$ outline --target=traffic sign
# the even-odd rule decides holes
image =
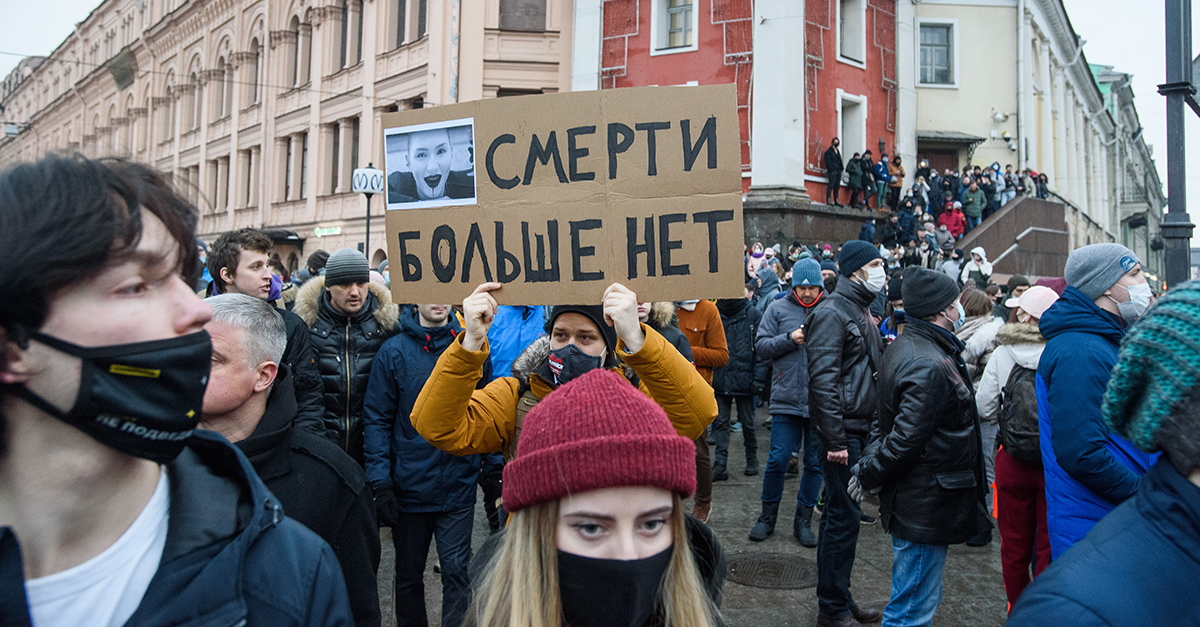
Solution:
[[[384,172],[378,169],[369,168],[361,168],[353,170],[352,183],[352,191],[355,193],[363,193],[369,195],[385,193],[386,185]]]

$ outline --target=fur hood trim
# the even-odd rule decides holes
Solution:
[[[1004,325],[1004,321],[998,318],[992,316],[988,316],[988,320],[977,327],[967,340],[964,341],[965,347],[964,354],[972,357],[982,355],[994,348],[998,331]]]
[[[296,294],[293,312],[298,316],[311,328],[316,322],[325,285],[325,277],[318,276],[305,283]],[[370,293],[375,295],[378,305],[373,313],[376,322],[384,329],[395,329],[399,321],[400,310],[399,306],[393,303],[388,289],[375,283],[368,282],[368,289]]]
[[[653,302],[651,308],[648,318],[649,325],[657,330],[667,326],[676,326],[677,322],[676,310],[674,302]]]
[[[511,369],[511,375],[520,381],[522,388],[528,388],[531,375],[539,368],[544,360],[550,355],[550,337],[543,335],[537,339],[524,350],[513,362]],[[622,371],[627,380],[636,381],[636,375],[628,365],[621,363]]]
[[[1001,345],[1038,344],[1045,344],[1046,340],[1042,335],[1039,329],[1029,324],[1015,323],[1010,323],[1002,326],[999,330],[996,337],[997,343]]]

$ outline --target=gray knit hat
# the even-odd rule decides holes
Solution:
[[[797,260],[792,269],[792,278],[791,283],[792,287],[805,286],[809,286],[818,287],[824,290],[824,284],[821,272],[821,265],[813,258]]]
[[[1068,285],[1077,289],[1091,300],[1096,300],[1115,284],[1120,278],[1139,264],[1140,260],[1134,252],[1121,244],[1111,243],[1100,243],[1082,247],[1071,252],[1065,266],[1064,275]]]
[[[1111,428],[1147,452],[1164,451],[1172,464],[1185,476],[1200,465],[1200,281],[1192,281],[1172,288],[1131,327],[1121,344],[1119,359],[1108,385],[1103,404],[1104,417]]]
[[[364,254],[354,249],[346,248],[337,251],[330,256],[324,268],[327,286],[342,285],[353,283],[369,282],[370,278],[370,271],[369,264]]]

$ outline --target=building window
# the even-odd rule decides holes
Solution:
[[[307,177],[308,153],[308,134],[304,133],[301,137],[301,148],[300,179],[299,198],[305,198]]]
[[[408,0],[395,0],[396,14],[395,24],[394,25],[396,30],[395,47],[400,47],[406,41],[406,30],[407,4]]]
[[[339,48],[339,69],[347,66],[347,48],[348,36],[350,32],[349,17],[349,0],[344,0],[341,4],[341,18]]]
[[[851,155],[856,152],[864,152],[867,148],[866,126],[867,110],[867,97],[860,95],[849,94],[837,89],[837,104],[838,136],[841,141],[841,148],[843,155]]]
[[[866,0],[838,0],[838,46],[839,58],[859,64],[864,64],[866,57]]]
[[[290,54],[291,83],[293,87],[300,85],[300,61],[301,57],[300,52],[300,23],[298,17],[293,17],[289,29],[293,35],[293,41]]]
[[[417,39],[420,39],[426,35],[427,27],[427,0],[418,0],[417,33]]]
[[[290,138],[287,142],[286,155],[283,165],[285,171],[284,182],[284,195],[283,200],[288,200],[292,198],[293,175],[292,177],[293,170],[292,165],[294,157],[294,139]]]
[[[651,15],[651,28],[654,38],[654,44],[651,51],[651,55],[693,51],[697,49],[696,33],[698,26],[698,12],[695,6],[695,0],[655,0]]]
[[[920,83],[931,85],[951,85],[955,84],[954,67],[954,52],[955,36],[953,24],[935,23],[922,23],[920,27]]]
[[[546,0],[500,0],[499,26],[503,30],[538,32],[544,31],[546,27]]]
[[[330,193],[336,192],[338,188],[340,167],[339,166],[341,135],[342,125],[334,123],[332,129],[331,169]]]
[[[360,124],[360,118],[356,117],[352,121],[351,130],[352,135],[351,139],[350,170],[358,169],[359,165],[359,146]]]

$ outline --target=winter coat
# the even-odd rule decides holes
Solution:
[[[488,332],[488,338],[491,349],[491,358],[492,376],[510,376],[512,362],[535,340],[544,335],[545,317],[545,306],[499,306],[492,324]]]
[[[916,234],[918,223],[917,219],[910,210],[901,210],[898,215],[898,224],[901,235],[901,239],[898,243],[906,245],[909,240],[918,239]]]
[[[923,320],[908,320],[905,330],[885,351],[879,373],[879,440],[872,442],[859,465],[859,478],[865,490],[880,488],[880,511],[884,529],[896,537],[920,544],[945,545],[963,543],[977,533],[990,528],[990,518],[986,510],[984,464],[981,452],[981,437],[974,396],[965,364],[960,357],[963,345],[951,333]]]
[[[949,229],[949,224],[945,230],[938,228],[935,232],[935,240],[934,245],[937,250],[944,250],[948,247],[952,248],[955,241],[955,236]],[[942,213],[943,217],[948,213]]]
[[[865,189],[862,179],[862,168],[861,159],[850,159],[846,164],[846,172],[848,176],[848,180],[849,186],[853,189]]]
[[[805,344],[797,345],[791,338],[791,333],[806,323],[814,308],[802,306],[793,291],[789,290],[787,297],[772,304],[768,309],[758,330],[755,342],[756,351],[763,362],[770,364],[772,380],[771,387],[770,414],[810,418],[809,393],[809,373],[808,356]],[[829,298],[823,293],[818,303]],[[809,338],[809,330],[806,326],[806,343]]]
[[[329,544],[337,558],[344,575],[356,626],[380,625],[381,617],[376,576],[380,558],[380,543],[372,494],[363,471],[345,452],[324,437],[293,426],[297,408],[292,389],[292,378],[284,365],[268,396],[266,409],[254,433],[235,444],[247,457],[270,492],[277,497],[286,514],[317,534]]]
[[[1040,319],[1040,331],[1047,341],[1036,376],[1040,442],[1046,481],[1047,523],[1054,560],[1084,536],[1106,514],[1137,491],[1141,475],[1153,464],[1157,456],[1145,453],[1106,426],[1101,411],[1102,399],[1112,371],[1118,360],[1118,347],[1128,327],[1122,319],[1101,309],[1076,288],[1069,286]]]
[[[317,535],[283,513],[277,498],[269,492],[245,456],[219,434],[197,429],[178,458],[167,465],[170,497],[167,539],[159,565],[138,607],[125,626],[198,625],[347,626],[354,625],[342,575],[334,553]],[[8,526],[0,529],[0,605],[0,625],[30,625],[27,607],[18,600],[24,598],[22,562],[17,538]]]
[[[1025,589],[1009,616],[1008,627],[1038,627],[1049,625],[1068,627],[1100,627],[1146,625],[1200,625],[1200,606],[1196,602],[1196,583],[1200,576],[1200,490],[1164,459],[1144,474],[1137,493],[1106,516],[1074,548],[1058,558]]]
[[[333,309],[325,285],[325,277],[321,276],[310,281],[301,288],[294,311],[309,327],[321,375],[325,409],[324,416],[326,430],[337,435],[337,443],[361,465],[363,461],[362,405],[374,356],[383,342],[398,331],[399,307],[391,302],[390,292],[380,284],[368,283],[368,295],[362,308],[349,319]]]
[[[728,301],[719,301],[717,305],[721,318],[729,354],[728,364],[714,369],[713,387],[715,394],[733,396],[757,394],[762,391],[769,375],[770,365],[766,359],[759,358],[755,350],[755,337],[761,327],[763,314],[751,306],[747,299],[732,299]]]
[[[965,227],[965,222],[963,214],[959,211],[952,211],[943,212],[938,220],[939,226],[946,226],[950,234],[956,239],[962,235]]]
[[[765,265],[758,270],[756,277],[759,279],[760,285],[755,293],[753,304],[760,312],[764,312],[769,305],[781,291],[779,278],[770,265]]]
[[[321,380],[315,352],[308,327],[300,317],[290,311],[276,307],[272,309],[284,319],[287,341],[281,362],[293,373],[295,394],[298,408],[294,418],[297,425],[323,437],[328,437],[323,419],[324,405],[321,389]]]
[[[888,163],[881,161],[873,165],[873,169],[875,182],[882,182],[886,183],[890,182],[891,178],[890,172],[891,168]]]
[[[979,188],[972,192],[969,188],[962,193],[962,211],[965,216],[975,218],[980,218],[984,209],[987,205],[987,197],[983,189]]]
[[[456,455],[514,450],[518,435],[516,420],[518,402],[526,389],[540,400],[555,389],[553,383],[535,371],[549,354],[549,340],[546,336],[534,342],[514,364],[514,372],[531,362],[522,375],[497,378],[480,390],[475,389],[483,374],[484,363],[488,357],[487,343],[477,352],[463,348],[460,334],[439,358],[433,372],[423,387],[410,417],[412,424],[419,434],[437,448]],[[711,387],[689,361],[648,325],[641,324],[646,340],[640,350],[628,354],[621,340],[613,353],[620,355],[621,364],[613,369],[628,379],[635,377],[639,388],[661,406],[679,434],[691,440],[698,438],[717,415],[716,401]]]
[[[996,335],[1004,322],[989,314],[968,318],[956,335],[965,345],[962,355],[970,375],[973,387],[977,386],[985,368],[996,346]]]
[[[875,377],[882,350],[882,337],[870,319],[867,308],[875,299],[876,293],[857,282],[843,278],[834,293],[825,297],[808,315],[805,342],[809,379],[810,412],[827,451],[847,450],[847,434],[868,435],[876,418],[877,396]]]
[[[894,161],[887,163],[888,175],[888,186],[892,188],[899,188],[903,186],[903,180],[905,176],[905,171],[903,167],[896,165]]]
[[[870,159],[864,156],[860,159],[861,165],[861,175],[862,189],[871,191],[875,190],[876,164]],[[886,166],[884,169],[886,174]]]
[[[840,174],[844,169],[843,160],[839,150],[831,145],[824,153],[824,161],[827,172],[832,176],[834,172],[839,175],[838,178],[840,178]],[[832,177],[831,182],[833,182]]]
[[[960,283],[966,285],[970,279],[980,289],[985,289],[990,281],[993,271],[993,266],[986,258],[986,254],[982,247],[977,247],[971,250],[972,255],[979,254],[984,262],[976,264],[973,257],[969,257],[962,268],[959,279]]]
[[[656,302],[651,304],[651,310],[645,323],[658,332],[670,343],[690,362],[695,363],[690,344],[678,327],[678,320],[674,303],[670,302]]]
[[[728,364],[729,353],[719,312],[713,302],[706,300],[700,300],[692,311],[681,308],[676,311],[679,321],[679,329],[687,339],[692,348],[693,364],[705,381],[711,385],[713,369]]]
[[[996,336],[997,346],[988,361],[976,390],[976,400],[980,418],[993,424],[997,423],[1001,401],[1002,389],[1006,386],[1014,366],[1019,366],[1036,371],[1046,342],[1037,326],[1023,323],[1012,323],[1001,326]]]
[[[879,228],[878,237],[880,244],[889,250],[895,248],[902,236],[902,232],[898,222],[894,223],[889,219]]]
[[[391,487],[403,513],[447,512],[472,507],[476,500],[476,486],[482,462],[479,455],[455,456],[437,449],[420,436],[411,424],[409,417],[419,394],[441,355],[462,330],[456,318],[450,317],[443,328],[422,328],[415,309],[407,308],[401,315],[401,332],[383,343],[375,357],[364,400],[364,439],[367,476],[375,490]],[[483,363],[483,372],[478,387],[491,380],[491,361]]]

